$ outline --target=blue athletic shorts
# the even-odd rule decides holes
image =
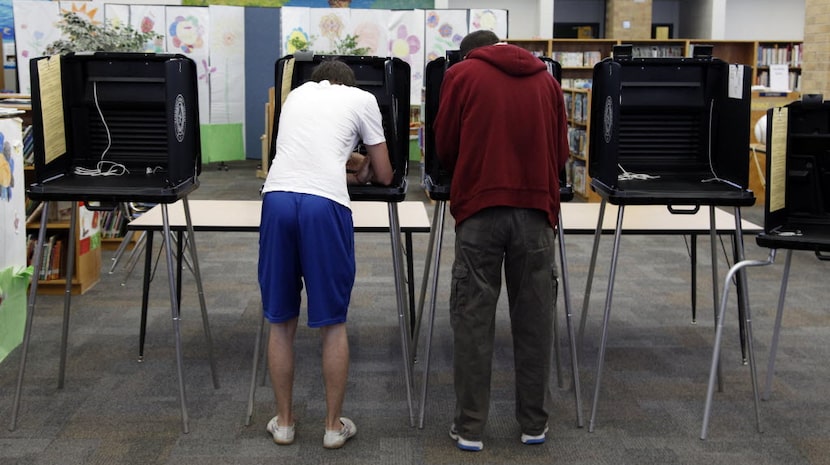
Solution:
[[[352,215],[350,209],[334,201],[314,195],[276,191],[266,193],[263,199],[260,230],[258,272],[264,315],[271,323],[286,322],[299,316],[302,289],[304,282],[308,301],[308,327],[321,327],[345,322],[355,277],[354,234]]]

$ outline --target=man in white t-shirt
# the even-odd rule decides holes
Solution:
[[[294,441],[295,423],[292,405],[294,366],[293,344],[298,322],[302,290],[305,285],[308,302],[308,327],[320,327],[322,340],[322,369],[325,386],[327,411],[323,444],[327,448],[339,448],[357,432],[353,421],[340,415],[348,376],[349,351],[346,327],[346,317],[355,276],[354,233],[347,184],[346,163],[360,142],[365,146],[370,169],[361,169],[353,180],[362,183],[369,181],[387,185],[392,182],[393,176],[378,103],[372,94],[356,87],[354,74],[350,67],[341,61],[327,60],[314,69],[310,81],[291,91],[282,106],[275,155],[262,191],[263,195],[258,273],[264,314],[271,324],[268,351],[268,365],[278,413],[268,422],[267,429],[276,444],[290,444]]]

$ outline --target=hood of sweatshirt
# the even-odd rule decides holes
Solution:
[[[485,61],[508,75],[519,76],[523,76],[530,75],[541,72],[547,72],[547,66],[538,58],[526,50],[517,46],[510,44],[500,43],[495,45],[480,47],[473,50],[466,57],[467,60],[475,59]]]

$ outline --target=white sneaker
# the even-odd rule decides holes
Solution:
[[[323,446],[328,449],[336,449],[341,447],[351,438],[356,435],[357,431],[355,423],[351,420],[345,417],[341,417],[340,420],[342,428],[338,430],[326,430],[323,439]]]
[[[456,446],[461,450],[474,452],[483,451],[483,442],[470,440],[465,439],[459,435],[455,424],[452,424],[450,429],[449,434],[452,440],[456,442]]]
[[[293,443],[295,432],[295,425],[287,426],[278,426],[278,416],[274,416],[268,423],[266,427],[267,432],[271,434],[275,443],[281,445],[288,445]]]
[[[521,438],[521,442],[528,445],[541,444],[545,442],[546,438],[546,434],[548,431],[547,425],[544,430],[541,434],[537,435],[531,435],[522,433]]]

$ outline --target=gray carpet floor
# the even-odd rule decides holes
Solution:
[[[100,282],[85,294],[73,297],[65,388],[56,388],[63,299],[39,295],[17,429],[7,430],[20,360],[19,349],[0,364],[0,462],[4,464],[403,464],[808,464],[830,463],[830,363],[827,266],[808,253],[795,253],[771,399],[761,403],[761,434],[756,430],[749,368],[741,360],[733,287],[725,325],[723,355],[723,391],[715,394],[708,440],[699,440],[713,341],[712,290],[708,239],[698,240],[697,323],[691,321],[688,236],[626,236],[622,238],[595,431],[588,433],[611,245],[610,235],[602,241],[585,334],[579,353],[585,428],[577,428],[569,364],[563,364],[561,388],[552,382],[550,433],[544,446],[523,446],[513,412],[512,346],[504,292],[498,314],[490,417],[480,454],[457,451],[447,434],[453,410],[451,335],[447,313],[453,238],[452,218],[448,216],[443,244],[424,429],[410,427],[402,364],[389,235],[368,232],[356,236],[358,274],[350,312],[351,367],[344,413],[356,421],[360,433],[340,451],[322,449],[324,407],[318,332],[302,325],[298,331],[295,397],[298,422],[295,445],[276,446],[264,431],[275,409],[269,385],[258,386],[252,425],[244,425],[255,337],[261,309],[256,277],[257,235],[249,233],[198,233],[196,237],[218,369],[219,389],[212,386],[194,279],[184,274],[182,322],[190,433],[182,433],[165,265],[159,264],[151,291],[145,361],[137,362],[141,288],[140,269],[126,281],[123,267],[108,275],[111,252],[105,252]],[[765,375],[784,254],[773,265],[748,271],[759,376]],[[262,180],[255,177],[256,161],[230,162],[228,171],[206,164],[193,199],[256,199]],[[571,293],[576,321],[581,310],[593,237],[572,235],[567,238]],[[420,289],[429,235],[414,234],[415,290]],[[418,186],[419,166],[411,167],[408,200],[425,201],[431,218],[433,207]],[[746,258],[764,259],[768,254],[747,235]],[[424,334],[422,330],[415,373],[417,395],[422,380]],[[561,352],[567,363],[566,332],[560,301]],[[744,218],[762,223],[761,207],[744,209]],[[718,268],[722,277],[729,267],[721,252]]]

